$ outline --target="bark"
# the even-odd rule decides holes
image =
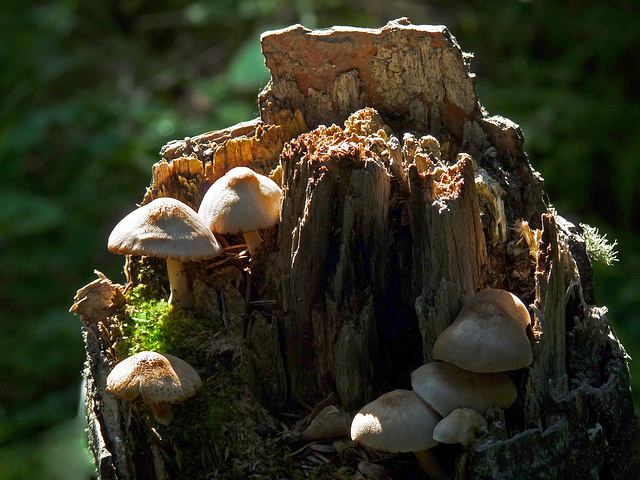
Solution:
[[[354,449],[328,443],[322,453],[297,453],[299,433],[321,409],[304,419],[306,407],[332,404],[351,413],[380,394],[396,388],[410,388],[409,373],[431,358],[431,348],[438,334],[452,322],[465,299],[486,288],[502,288],[517,294],[531,309],[534,361],[530,368],[509,374],[518,387],[518,401],[507,410],[493,409],[488,416],[489,426],[468,449],[438,446],[432,449],[450,475],[459,478],[635,478],[638,429],[631,402],[626,354],[607,321],[606,308],[593,306],[591,266],[579,230],[545,207],[543,181],[527,162],[520,127],[499,116],[489,117],[480,106],[466,57],[445,27],[411,25],[403,18],[375,31],[345,27],[313,32],[298,26],[264,34],[260,40],[272,80],[259,97],[261,119],[165,145],[143,204],[159,196],[173,196],[196,208],[208,186],[233,166],[248,166],[271,177],[284,188],[280,225],[261,233],[265,240],[250,259],[229,255],[211,265],[192,263],[186,268],[195,293],[193,311],[176,310],[191,330],[172,330],[172,352],[190,356],[204,380],[203,392],[177,411],[171,427],[158,426],[142,402],[118,402],[104,390],[106,375],[118,359],[118,346],[133,315],[131,294],[103,277],[79,291],[73,308],[82,320],[87,354],[87,409],[91,444],[100,478],[301,478],[310,473],[349,479],[373,470]],[[125,263],[128,284],[165,285],[162,261],[132,257]],[[385,471],[402,477],[418,470],[418,463],[400,455]],[[225,236],[228,244],[242,243],[241,237]]]

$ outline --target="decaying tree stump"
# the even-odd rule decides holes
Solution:
[[[303,478],[313,472],[319,478],[362,478],[359,449],[328,440],[321,450],[291,451],[304,445],[297,434],[312,418],[297,423],[322,399],[352,414],[366,402],[393,388],[410,388],[409,372],[431,359],[431,348],[438,334],[455,318],[465,299],[486,288],[506,288],[531,306],[534,361],[530,368],[509,374],[518,387],[518,401],[506,410],[491,409],[488,429],[467,449],[438,446],[433,451],[454,478],[636,478],[638,428],[631,401],[625,353],[606,318],[606,309],[593,306],[590,265],[579,229],[549,211],[543,200],[543,181],[527,162],[520,127],[499,116],[489,117],[480,106],[466,57],[443,26],[415,26],[401,18],[376,31],[345,27],[313,32],[298,26],[262,35],[262,49],[273,79],[259,97],[261,119],[165,145],[143,204],[163,195],[178,198],[196,209],[210,184],[234,166],[249,166],[271,177],[284,188],[280,225],[264,233],[265,241],[250,261],[230,254],[213,265],[193,263],[188,266],[196,303],[192,311],[173,310],[155,326],[170,352],[189,359],[204,379],[203,391],[178,408],[171,426],[158,425],[144,402],[121,402],[105,392],[105,377],[122,354],[119,346],[136,344],[130,329],[137,310],[130,292],[140,285],[157,293],[167,282],[161,261],[131,256],[126,262],[127,290],[102,276],[79,291],[72,309],[81,317],[87,353],[87,412],[91,447],[101,479],[176,478]],[[402,454],[386,464],[398,478],[418,472],[417,462]],[[241,243],[239,237],[225,236],[229,244]]]

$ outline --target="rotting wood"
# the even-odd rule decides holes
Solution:
[[[453,320],[460,308],[463,299],[468,298],[482,288],[482,270],[487,261],[485,241],[480,218],[480,211],[476,192],[473,167],[471,158],[462,154],[457,163],[442,174],[448,175],[447,193],[438,195],[433,175],[420,176],[414,166],[409,167],[410,188],[412,193],[409,205],[410,224],[412,228],[412,237],[419,240],[413,242],[413,257],[418,277],[413,281],[421,287],[416,303],[423,343],[423,356],[425,361],[433,361],[431,350],[436,338]]]
[[[79,317],[83,325],[83,338],[87,354],[87,359],[84,375],[86,379],[85,391],[86,395],[85,409],[88,422],[88,432],[89,442],[93,451],[97,469],[103,479],[133,478],[131,459],[133,449],[129,442],[128,434],[124,429],[119,401],[112,396],[104,395],[107,376],[116,362],[111,337],[116,315],[122,312],[124,301],[121,286],[113,283],[97,271],[99,278],[78,291],[70,311]]]
[[[569,252],[560,252],[558,233],[553,215],[543,214],[542,238],[537,255],[535,322],[533,328],[537,338],[535,359],[529,373],[526,402],[527,406],[526,414],[529,422],[534,423],[542,417],[545,410],[541,399],[552,398],[561,398],[568,393],[566,366],[566,329],[565,296],[566,287],[565,278],[565,267],[560,259]]]
[[[314,32],[298,26],[262,35],[262,48],[273,78],[259,97],[261,119],[167,144],[154,168],[152,183],[143,201],[170,194],[196,207],[209,185],[232,166],[249,165],[276,179],[284,191],[280,225],[264,232],[265,241],[250,261],[230,256],[218,269],[192,262],[188,269],[196,303],[191,318],[198,332],[180,340],[205,380],[202,392],[176,414],[175,427],[158,427],[143,406],[129,405],[133,420],[129,420],[126,406],[104,392],[104,381],[116,355],[113,344],[127,306],[119,288],[102,277],[79,292],[74,309],[83,320],[87,350],[87,412],[92,447],[101,478],[289,478],[319,468],[317,464],[285,453],[300,448],[283,412],[304,418],[304,409],[331,394],[351,413],[382,392],[409,386],[409,373],[428,359],[435,336],[453,320],[464,300],[479,290],[491,287],[509,289],[534,309],[533,366],[510,374],[518,387],[518,401],[506,411],[494,409],[488,415],[489,427],[467,451],[433,448],[455,478],[634,478],[638,429],[631,403],[625,354],[610,327],[604,309],[592,306],[591,268],[579,231],[559,216],[549,214],[543,200],[543,181],[527,162],[520,127],[499,116],[488,117],[480,107],[467,59],[449,32],[443,26],[415,26],[401,18],[380,29],[338,28]],[[126,261],[127,280],[160,284],[165,281],[161,262],[133,257]],[[536,264],[515,226],[524,221],[543,232]],[[417,465],[402,459],[386,465],[399,476],[417,472]],[[347,465],[356,476],[358,460],[343,449],[334,469]],[[179,423],[191,413],[203,419],[201,427]],[[89,313],[81,305],[102,305]],[[229,235],[225,240],[233,244],[241,240]]]

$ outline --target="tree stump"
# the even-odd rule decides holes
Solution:
[[[580,231],[545,205],[542,179],[526,160],[521,129],[506,118],[487,115],[480,105],[465,54],[445,27],[412,25],[402,18],[376,30],[341,27],[313,32],[299,26],[262,34],[262,49],[273,79],[259,96],[260,119],[165,145],[142,204],[163,196],[173,196],[197,209],[206,189],[233,166],[248,166],[274,179],[284,189],[280,224],[264,233],[265,241],[250,260],[230,254],[211,265],[192,262],[187,270],[194,289],[194,309],[187,311],[158,302],[167,283],[163,263],[152,258],[128,257],[125,266],[127,289],[102,276],[79,291],[72,309],[82,320],[87,356],[85,373],[90,443],[100,479],[183,478],[358,478],[369,475],[359,447],[337,442],[303,450],[305,436],[299,434],[323,406],[332,405],[351,414],[378,395],[396,388],[410,388],[410,372],[429,360],[436,336],[453,321],[465,299],[486,288],[506,288],[531,307],[534,362],[529,369],[509,373],[519,389],[517,402],[505,411],[495,407],[488,414],[489,426],[468,449],[439,445],[433,449],[445,472],[456,479],[499,478],[637,478],[638,428],[631,401],[626,355],[606,317],[606,308],[593,306],[591,267]],[[143,401],[122,402],[105,391],[107,373],[125,355],[150,344],[152,336],[165,351],[189,360],[203,377],[203,391],[175,409],[175,420],[168,426],[159,425]],[[405,454],[386,461],[387,471],[398,478],[418,475],[418,464]],[[162,314],[148,314],[151,304],[165,306]],[[241,243],[240,236],[224,236],[230,245]]]

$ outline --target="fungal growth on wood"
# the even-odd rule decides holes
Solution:
[[[490,373],[521,369],[530,365],[532,361],[532,350],[526,333],[530,323],[530,319],[527,309],[520,299],[509,292],[499,289],[487,289],[475,295],[467,301],[453,323],[442,332],[436,340],[432,352],[435,359],[445,361],[469,371]]]
[[[355,416],[351,428],[351,439],[360,444],[384,452],[413,452],[418,459],[424,471],[432,478],[440,478],[439,469],[429,450],[439,442],[433,438],[433,430],[442,418],[412,391],[397,389],[382,395],[378,398],[364,406]]]
[[[272,227],[278,223],[279,217],[282,192],[279,186],[271,179],[259,174],[246,167],[234,167],[214,183],[204,196],[198,212],[207,223],[213,232],[223,234],[243,234],[249,253],[254,254],[257,247],[262,243],[262,239],[258,231]]]
[[[461,439],[469,445],[420,444],[436,474],[457,478],[631,478],[638,467],[633,453],[638,437],[625,354],[606,317],[606,309],[594,306],[590,263],[579,230],[544,205],[543,180],[526,159],[521,128],[505,118],[489,115],[481,108],[467,57],[444,26],[414,25],[400,18],[377,30],[342,27],[313,31],[297,26],[262,34],[262,50],[273,79],[259,95],[260,119],[169,143],[163,148],[142,205],[167,195],[198,209],[208,189],[234,167],[247,167],[271,179],[282,189],[277,226],[261,226],[262,243],[249,258],[226,254],[212,267],[202,260],[187,263],[194,299],[192,309],[169,308],[162,323],[152,317],[164,266],[154,258],[129,256],[125,266],[127,289],[102,277],[79,291],[72,309],[81,319],[87,354],[87,414],[91,447],[102,479],[173,478],[305,478],[363,478],[375,467],[396,478],[415,476],[421,467],[411,454],[382,454],[349,442],[341,411],[353,415],[374,399],[397,390],[408,391],[418,405],[427,405],[411,390],[412,372],[439,359],[458,362],[440,348],[462,307],[479,292],[502,290],[523,314],[512,335],[525,357],[497,368],[484,366],[474,375],[474,361],[453,368],[467,370],[443,395],[456,400],[465,387],[482,396],[484,378],[497,378],[502,394],[433,412],[433,428],[443,415],[460,407],[480,409],[488,424]],[[106,390],[107,373],[123,353],[156,345],[188,361],[201,373],[204,384],[187,409],[177,405],[172,425],[157,427],[133,408],[130,417]],[[319,423],[338,419],[338,427],[317,437],[301,434],[300,421],[311,417]],[[240,245],[244,239],[229,231],[218,235],[223,244]],[[448,375],[434,374],[441,385],[452,382]],[[430,401],[440,406],[442,389]]]
[[[107,390],[113,395],[124,400],[133,400],[140,395],[152,409],[158,422],[168,426],[173,418],[173,411],[171,405],[185,400],[193,396],[202,386],[201,378],[192,366],[180,358],[171,355],[145,351],[131,356],[117,364],[107,378]]]
[[[169,304],[178,304],[184,307],[191,307],[193,300],[184,262],[205,260],[214,258],[222,253],[222,249],[203,219],[187,205],[173,198],[159,198],[125,216],[114,228],[108,239],[108,247],[111,252],[119,254],[153,256],[166,260],[170,289]]]

